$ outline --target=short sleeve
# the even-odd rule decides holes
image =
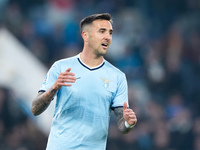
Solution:
[[[60,73],[58,63],[54,63],[49,70],[44,80],[44,81],[41,86],[39,92],[41,91],[45,91],[49,89],[55,82],[57,80],[58,76]]]
[[[111,107],[113,109],[117,107],[123,107],[124,102],[127,102],[128,105],[128,90],[126,77],[124,73],[119,77],[118,81],[117,90],[114,98],[112,102]]]

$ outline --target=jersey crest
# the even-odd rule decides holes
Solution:
[[[100,79],[102,79],[104,84],[104,87],[107,88],[108,88],[109,84],[109,82],[113,81],[111,80],[102,78],[101,76]]]

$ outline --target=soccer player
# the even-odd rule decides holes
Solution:
[[[80,24],[81,34],[84,41],[83,51],[78,55],[60,60],[54,63],[48,72],[45,80],[41,87],[37,96],[32,104],[32,111],[34,115],[39,115],[49,106],[55,95],[57,95],[57,99],[50,133],[46,150],[105,150],[108,132],[109,122],[111,110],[113,110],[116,117],[119,130],[123,133],[128,133],[133,127],[136,124],[137,120],[136,116],[132,109],[129,108],[128,103],[127,83],[125,74],[105,60],[104,57],[111,43],[113,30],[112,25],[112,19],[109,13],[105,13],[101,14],[94,14],[83,19]]]

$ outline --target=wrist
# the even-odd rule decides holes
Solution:
[[[133,128],[135,125],[136,124],[132,125],[128,124],[127,120],[126,122],[125,120],[125,127],[128,128]]]

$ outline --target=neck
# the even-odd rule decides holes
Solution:
[[[97,56],[91,52],[88,52],[84,50],[80,53],[80,58],[82,62],[86,64],[88,66],[92,68],[98,66],[103,63],[103,56]]]

